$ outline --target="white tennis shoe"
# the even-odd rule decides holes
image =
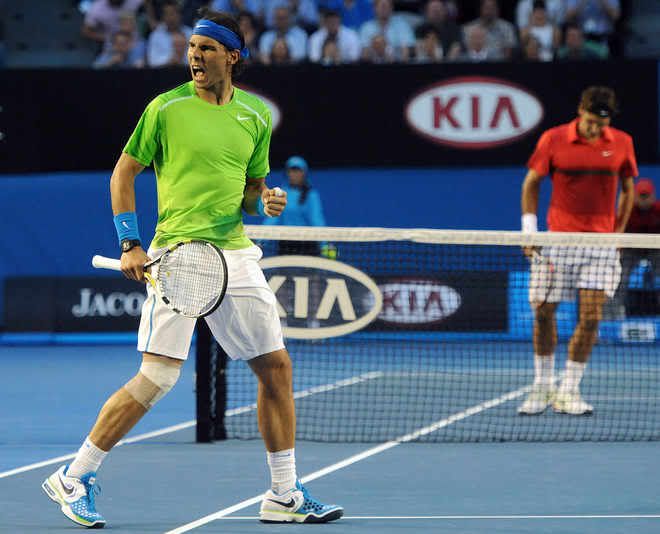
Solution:
[[[72,521],[87,528],[103,528],[107,522],[96,510],[95,503],[95,497],[98,492],[98,488],[95,477],[96,473],[87,473],[79,479],[67,476],[68,464],[60,468],[42,483],[42,488],[51,500],[59,504],[63,514]]]
[[[275,494],[271,489],[266,492],[262,501],[260,512],[260,521],[267,523],[283,523],[287,522],[306,523],[324,523],[341,518],[343,514],[343,508],[336,505],[325,505],[310,496],[307,490],[298,480],[295,488],[281,495]]]
[[[551,386],[545,386],[537,384],[534,384],[525,401],[518,407],[517,411],[519,415],[538,415],[543,413],[548,407],[552,403],[555,392],[554,388]]]
[[[564,391],[560,389],[555,396],[552,403],[554,412],[572,415],[591,415],[593,412],[593,406],[584,401],[579,392],[580,391]]]

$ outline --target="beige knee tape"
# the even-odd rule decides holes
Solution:
[[[176,383],[180,375],[180,367],[171,366],[158,362],[143,362],[140,368],[140,372],[127,383],[124,388],[134,399],[148,410],[156,404],[163,396],[169,392]]]

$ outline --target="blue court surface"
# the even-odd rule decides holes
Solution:
[[[188,361],[177,387],[128,435],[127,443],[114,449],[98,473],[102,492],[96,501],[112,532],[128,533],[165,532],[280,532],[304,529],[349,533],[427,532],[440,533],[660,533],[660,469],[658,441],[608,442],[413,443],[394,441],[363,443],[322,443],[299,440],[296,451],[299,474],[315,497],[344,505],[347,516],[330,525],[267,525],[257,522],[258,502],[270,479],[261,440],[231,440],[209,444],[194,443],[194,364]],[[81,529],[65,518],[41,490],[40,482],[73,454],[89,430],[105,398],[134,374],[140,362],[133,346],[0,346],[0,533],[70,532]],[[496,404],[483,404],[491,398],[487,395],[476,410],[469,404],[460,408],[461,418],[452,418],[456,413],[440,413],[443,431],[485,415],[491,410],[515,411],[520,395],[503,398]],[[519,388],[526,379],[516,374],[505,390]],[[638,399],[634,402],[657,401],[657,390],[653,399]],[[305,399],[298,399],[302,410]]]

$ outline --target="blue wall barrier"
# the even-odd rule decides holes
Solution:
[[[369,169],[311,170],[310,178],[321,194],[328,226],[419,227],[457,229],[518,230],[520,223],[520,187],[526,170],[522,167],[467,169],[405,169],[377,170]],[[90,173],[57,173],[45,175],[3,176],[0,180],[0,245],[3,252],[0,261],[0,317],[4,317],[2,308],[4,279],[8,276],[73,276],[86,275],[117,276],[113,273],[96,271],[89,263],[93,254],[118,256],[118,247],[110,208],[109,173]],[[155,180],[152,172],[146,171],[135,182],[141,233],[144,240],[151,239],[157,214]],[[660,185],[660,166],[645,166],[640,172]],[[286,180],[282,171],[275,171],[268,180],[272,187]],[[551,185],[546,179],[542,192],[541,206],[546,209]],[[246,217],[246,223],[259,223],[258,218]],[[546,227],[541,215],[541,228]]]

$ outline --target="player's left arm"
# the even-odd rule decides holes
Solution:
[[[257,125],[259,129],[258,138],[253,152],[247,166],[247,175],[242,204],[243,211],[251,215],[264,215],[268,217],[277,217],[282,213],[286,205],[286,193],[279,188],[269,189],[264,180],[270,171],[269,160],[269,150],[272,131],[272,119],[269,111],[266,107],[258,116]]]
[[[265,215],[269,217],[277,217],[284,211],[287,201],[287,193],[279,188],[269,189],[265,182],[265,178],[247,178],[243,196],[242,207],[245,212],[251,215]]]
[[[634,179],[631,175],[621,179],[621,192],[618,201],[615,225],[615,233],[624,233],[634,204]]]

